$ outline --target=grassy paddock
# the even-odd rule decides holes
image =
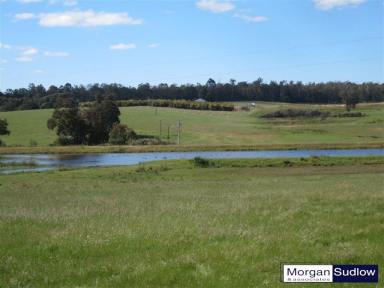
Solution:
[[[384,199],[384,168],[382,157],[334,158],[322,157],[316,160],[322,165],[301,166],[302,159],[289,159],[294,165],[286,167],[285,159],[263,160],[215,160],[215,165],[205,168],[197,168],[189,161],[156,162],[134,167],[86,169],[0,176],[0,287],[285,287],[279,281],[280,262],[369,263],[384,265],[384,244],[382,240]],[[339,287],[368,287],[364,285],[340,284]],[[330,287],[325,284],[311,284],[310,287]],[[289,287],[304,287],[291,283]],[[381,268],[381,280],[384,275]]]
[[[289,167],[320,166],[324,167],[331,166],[343,166],[366,165],[375,165],[384,164],[384,157],[380,156],[345,157],[328,157],[324,156],[320,157],[314,156],[313,157],[303,158],[279,158],[273,159],[269,158],[253,159],[220,159],[216,160],[205,159],[208,163],[207,168],[215,168],[230,167],[234,168],[236,167],[240,168],[271,167]],[[196,166],[199,166],[196,158],[189,161]]]
[[[186,146],[254,146],[263,145],[267,146],[290,145],[345,145],[366,145],[384,144],[384,105],[380,103],[375,105],[359,104],[357,111],[365,114],[368,116],[353,118],[342,118],[330,117],[324,120],[316,119],[282,119],[276,120],[258,118],[262,114],[281,109],[315,109],[338,113],[346,111],[341,105],[320,105],[269,103],[257,103],[256,108],[250,112],[227,112],[187,110],[167,108],[139,107],[121,108],[121,121],[141,134],[147,135],[160,136],[160,119],[162,123],[162,131],[161,138],[166,140],[170,125],[170,141],[175,143],[177,135],[175,125],[178,120],[182,121],[181,145]],[[46,125],[47,119],[52,115],[52,110],[34,110],[32,111],[0,112],[0,118],[7,118],[10,125],[11,135],[0,137],[10,146],[46,146],[54,142],[56,137],[53,131],[48,130]]]

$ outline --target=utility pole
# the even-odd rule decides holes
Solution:
[[[167,129],[168,127],[168,133],[167,137],[168,141],[170,138],[170,125],[168,125]]]
[[[181,129],[181,125],[182,125],[180,120],[179,119],[177,126],[178,138],[178,142],[177,140],[178,144],[179,146],[180,144],[180,139]]]

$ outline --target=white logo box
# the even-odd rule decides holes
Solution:
[[[286,283],[328,283],[333,282],[333,265],[287,265],[283,264],[283,274],[282,281]]]

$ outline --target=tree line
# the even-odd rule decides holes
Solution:
[[[152,100],[120,100],[115,103],[120,107],[128,107],[143,106],[164,107],[177,108],[181,109],[200,110],[223,111],[235,111],[235,107],[232,103],[218,102],[200,102],[188,100],[179,100],[157,99]],[[84,102],[81,107],[86,107],[90,106],[94,102]]]
[[[216,83],[213,79],[209,79],[205,84],[187,84],[183,85],[167,84],[151,85],[147,83],[141,84],[136,87],[129,87],[118,84],[92,84],[87,86],[66,84],[58,87],[53,85],[47,88],[42,85],[30,84],[28,88],[10,89],[0,93],[0,111],[24,110],[52,108],[56,107],[62,98],[69,98],[77,102],[84,102],[95,101],[97,97],[107,97],[113,100],[139,100],[158,99],[181,100],[193,100],[201,98],[209,102],[254,101],[267,101],[297,103],[315,103],[322,104],[345,103],[351,107],[360,102],[379,102],[384,101],[384,84],[369,82],[359,84],[350,82],[302,83],[303,82],[272,81],[267,83],[260,78],[252,82],[238,82],[232,79],[227,83]]]

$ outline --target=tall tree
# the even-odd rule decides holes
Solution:
[[[89,128],[89,132],[88,141],[89,144],[95,144],[106,143],[108,140],[110,132],[114,123],[118,123],[121,121],[119,120],[120,112],[118,107],[111,99],[104,99],[106,100],[98,101],[94,102],[92,106],[86,110],[85,115],[85,120]]]
[[[354,88],[352,84],[351,83],[348,87],[341,92],[341,97],[343,100],[345,104],[346,110],[349,111],[354,108],[356,107],[356,106],[359,102],[359,92],[358,90]]]
[[[52,130],[56,129],[56,133],[58,136],[58,143],[63,145],[76,144],[85,144],[87,140],[87,134],[88,128],[86,123],[84,119],[78,106],[67,108],[56,108],[53,113],[52,118],[49,119],[47,123],[48,128]]]
[[[8,129],[8,123],[6,119],[0,119],[0,135],[9,135],[10,133],[10,131]]]

